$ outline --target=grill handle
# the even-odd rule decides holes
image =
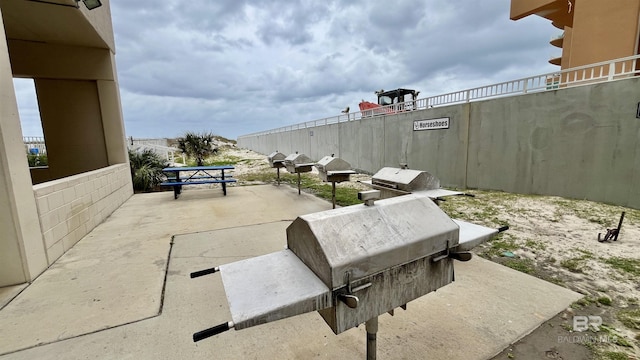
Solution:
[[[451,252],[453,253],[449,253],[449,257],[462,262],[468,261],[472,259],[472,253],[470,252]]]
[[[233,322],[227,322],[222,324],[215,326],[211,328],[200,331],[193,334],[193,341],[196,342],[213,336],[229,330],[234,327]]]
[[[210,274],[214,273],[219,271],[219,267],[215,267],[213,268],[207,269],[194,272],[193,271],[190,275],[190,278],[194,278]]]

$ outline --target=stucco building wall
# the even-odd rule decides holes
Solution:
[[[24,1],[0,1],[0,201],[4,206],[0,208],[0,287],[32,281],[67,250],[108,216],[133,193],[115,64],[115,46],[108,0],[102,0],[102,6],[91,11],[75,0],[52,0],[44,2]],[[13,77],[33,79],[35,86],[49,162],[48,166],[29,170],[13,85]]]

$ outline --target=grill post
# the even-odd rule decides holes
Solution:
[[[277,184],[279,187],[280,183],[280,174],[279,167],[277,167]]]
[[[377,316],[368,320],[365,324],[367,336],[367,360],[376,360],[376,351],[377,353],[376,347],[377,339],[376,339],[378,328],[378,318]]]
[[[298,189],[298,195],[302,194],[301,193],[301,188],[300,190],[301,182],[301,176],[299,172],[297,173],[298,177],[297,181]]]
[[[334,181],[332,181],[332,209],[335,209],[336,203],[336,182]]]

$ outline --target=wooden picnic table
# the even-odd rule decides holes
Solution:
[[[169,167],[162,169],[163,172],[173,176],[168,176],[168,180],[160,184],[163,186],[172,186],[174,191],[174,199],[177,199],[181,192],[182,186],[204,184],[212,184],[217,183],[221,184],[224,196],[226,196],[226,184],[236,182],[238,181],[229,175],[225,176],[225,170],[231,170],[235,168],[230,165],[219,165],[217,166],[206,166],[184,167]]]

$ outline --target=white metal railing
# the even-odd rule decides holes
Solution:
[[[23,138],[23,142],[25,146],[26,152],[31,154],[38,155],[36,154],[43,155],[47,154],[45,141],[44,137],[39,137],[27,136]]]
[[[492,98],[555,90],[576,86],[611,81],[640,75],[639,65],[640,61],[640,55],[628,57],[601,62],[559,71],[490,85],[443,94],[392,105],[325,118],[239,136],[239,138],[270,134],[338,123],[365,119],[380,115],[393,114],[405,111],[425,109],[437,106],[457,104]]]
[[[171,163],[175,163],[175,159],[178,154],[182,159],[182,164],[186,164],[185,155],[177,148],[160,145],[153,144],[152,140],[142,143],[138,144],[134,142],[134,146],[129,142],[128,148],[133,151],[140,151],[149,150],[154,152],[160,156],[164,158]]]

